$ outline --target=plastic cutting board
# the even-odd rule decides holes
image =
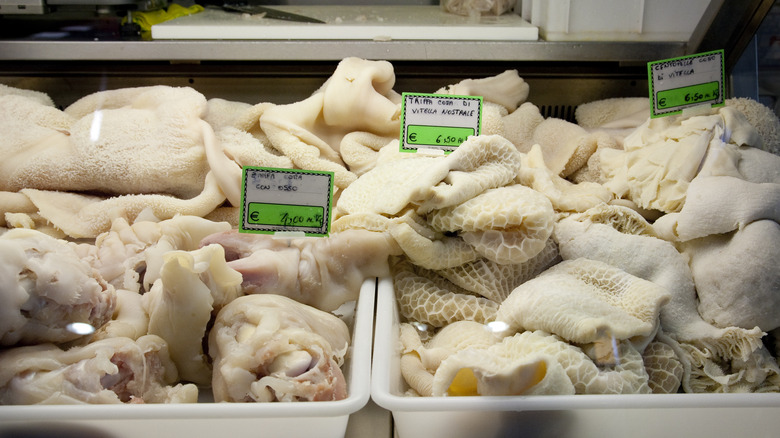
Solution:
[[[319,40],[538,40],[538,29],[513,12],[499,16],[484,16],[477,19],[445,13],[437,6],[327,6],[301,5],[297,6],[277,6],[273,8],[320,19],[326,23],[305,23],[271,19],[262,16],[228,12],[216,9],[208,9],[198,14],[182,17],[152,26],[152,39],[239,39],[248,40],[268,39]]]

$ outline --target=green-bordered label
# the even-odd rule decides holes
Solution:
[[[319,228],[323,227],[325,215],[323,207],[319,206],[308,206],[286,205],[262,203],[249,203],[247,210],[248,213],[247,222],[253,225],[265,225],[291,227],[295,226],[299,226]]]
[[[404,152],[415,152],[421,149],[435,149],[444,151],[445,153],[452,152],[470,136],[480,135],[482,116],[483,100],[482,96],[464,96],[417,93],[402,93],[402,120],[400,138],[400,150]]]
[[[252,167],[243,167],[242,186],[242,205],[239,230],[243,232],[272,234],[277,233],[301,233],[314,236],[325,236],[329,235],[333,193],[333,172],[313,171],[307,170]]]
[[[434,144],[444,146],[458,146],[475,133],[474,128],[442,127],[436,126],[410,125],[407,130],[407,143],[413,145],[429,145]]]
[[[720,87],[718,82],[713,81],[709,83],[684,87],[662,91],[657,93],[658,99],[658,104],[660,109],[665,109],[692,104],[696,104],[716,100],[720,94]]]
[[[724,106],[724,50],[719,50],[648,63],[648,77],[652,117],[659,117],[672,114],[679,114],[685,108],[708,103],[714,106]]]

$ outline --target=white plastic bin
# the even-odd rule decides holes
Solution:
[[[352,344],[344,366],[348,395],[347,399],[336,401],[284,403],[219,403],[175,404],[24,406],[0,406],[0,437],[22,436],[27,437],[62,436],[78,436],[88,438],[118,438],[159,437],[180,438],[207,437],[296,437],[339,438],[345,436],[349,416],[365,406],[369,398],[372,335],[376,284],[376,279],[372,278],[362,284],[352,329]]]
[[[780,394],[681,394],[659,395],[605,395],[478,397],[405,397],[403,393],[407,387],[400,373],[399,317],[391,279],[380,279],[378,287],[371,395],[376,404],[392,412],[397,438],[459,438],[520,437],[593,438],[616,437],[648,438],[667,437],[704,438],[740,436],[775,438],[780,430]]]
[[[530,16],[531,24],[538,27],[540,36],[549,41],[688,41],[710,3],[711,0],[529,0],[523,2],[532,1]]]

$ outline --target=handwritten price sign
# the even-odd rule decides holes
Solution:
[[[680,114],[684,108],[709,103],[713,106],[722,106],[724,102],[724,55],[723,50],[715,51],[648,63],[648,76],[652,109],[652,117],[659,117],[672,114]]]
[[[480,131],[483,101],[481,96],[464,96],[442,95],[415,93],[403,93],[401,134],[400,141],[400,151],[405,152],[414,152],[420,149],[437,149],[446,152],[452,152],[470,136],[479,135]]]
[[[333,194],[333,173],[294,169],[287,169],[252,167],[244,167],[243,172],[242,206],[239,231],[244,232],[272,234],[290,232],[318,236],[328,236],[330,227],[331,205]]]

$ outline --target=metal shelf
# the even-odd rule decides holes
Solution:
[[[0,61],[102,61],[332,61],[351,56],[373,59],[421,61],[560,61],[645,63],[649,61],[684,55],[688,45],[684,42],[573,42],[513,41],[340,41],[289,40],[279,41],[217,40],[97,41],[50,41],[4,40],[0,42]]]
[[[127,40],[115,35],[105,38],[101,36],[62,40],[54,39],[42,40],[10,36],[9,31],[0,30],[0,63],[6,64],[22,62],[68,62],[73,63],[97,61],[146,62],[150,61],[185,62],[201,61],[220,62],[274,61],[278,62],[319,61],[337,61],[349,56],[394,61],[451,61],[552,62],[589,63],[598,62],[634,66],[655,60],[681,56],[699,51],[723,48],[727,50],[727,71],[732,67],[775,0],[749,0],[738,2],[712,0],[688,41],[670,42],[629,42],[595,41],[588,42],[508,41],[395,40],[391,41],[353,40]],[[97,30],[111,33],[110,26],[117,26],[117,16],[112,19],[104,16],[99,21]],[[21,24],[22,32],[36,20]],[[3,25],[3,16],[0,15],[0,29],[8,27]]]

